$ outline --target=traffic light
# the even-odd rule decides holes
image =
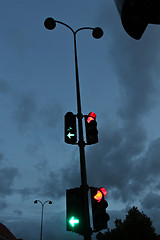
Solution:
[[[77,137],[76,122],[76,115],[75,115],[71,112],[67,112],[65,116],[65,142],[69,144],[75,144],[77,141]]]
[[[71,231],[77,233],[81,235],[83,235],[85,230],[85,216],[84,205],[84,201],[83,192],[81,188],[76,188],[72,189],[67,189],[66,192],[66,211],[67,227],[67,231]]]
[[[107,222],[108,222],[110,218],[108,214],[107,212],[106,214],[106,208],[108,207],[108,203],[104,198],[107,193],[107,191],[103,188],[98,188],[92,187],[90,188],[91,192],[91,198],[92,208],[93,226],[94,230],[98,231],[104,229],[106,229],[108,227]]]
[[[94,112],[90,112],[86,117],[85,115],[85,120],[86,132],[86,136],[87,144],[94,144],[98,142],[98,132],[97,128],[96,115]]]
[[[114,0],[121,17],[122,24],[125,30],[129,35],[137,40],[141,38],[146,28],[149,23],[154,24],[160,24],[160,1],[158,0]]]

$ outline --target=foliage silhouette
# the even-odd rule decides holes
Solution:
[[[116,219],[114,223],[115,223],[115,228],[107,231],[104,234],[100,232],[96,235],[97,240],[145,240],[154,240],[158,239],[155,230],[149,217],[142,212],[141,212],[137,209],[138,208],[133,206],[128,212],[124,221],[123,220],[123,223],[121,219]]]

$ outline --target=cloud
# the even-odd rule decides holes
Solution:
[[[56,102],[55,100],[51,100],[51,102],[50,103],[45,105],[42,109],[41,108],[39,113],[42,119],[43,123],[43,125],[47,127],[48,128],[56,128],[59,121],[62,117],[63,115],[62,111],[62,107],[57,103]]]
[[[18,217],[19,215],[19,217],[23,215],[23,212],[20,210],[14,210],[14,212]]]
[[[146,195],[143,199],[141,203],[143,208],[146,209],[152,210],[153,209],[159,209],[160,212],[160,194],[150,191],[150,192],[146,194]]]
[[[24,94],[20,97],[18,97],[16,108],[14,114],[14,118],[20,131],[26,131],[29,126],[29,124],[33,121],[34,115],[36,111],[36,104],[35,97],[30,93],[26,93],[28,94]]]
[[[8,205],[5,200],[0,200],[0,208],[2,212],[5,208],[7,208]]]
[[[137,41],[128,36],[120,24],[120,17],[113,12],[110,5],[110,9],[109,7],[105,9],[105,17],[103,13],[100,19],[103,24],[103,28],[107,35],[106,42],[107,38],[111,39],[106,43],[107,49],[107,54],[109,58],[109,63],[114,72],[116,73],[119,85],[121,88],[121,100],[120,98],[121,106],[119,110],[118,108],[118,113],[125,123],[130,125],[137,121],[145,115],[154,105],[156,101],[156,93],[158,97],[158,93],[156,87],[157,78],[155,78],[155,73],[159,73],[158,67],[159,57],[158,53],[160,49],[159,42],[160,38],[160,34],[158,32],[156,33],[150,28],[144,35],[141,40]],[[114,19],[112,23],[110,18]]]
[[[19,173],[17,168],[11,167],[4,167],[6,168],[1,168],[0,171],[0,197],[6,197],[4,196],[9,195],[13,193],[13,187],[14,181],[17,176],[19,176]]]
[[[109,126],[105,132],[105,136],[103,133],[103,138],[99,144],[92,149],[88,149],[86,157],[87,161],[88,176],[88,180],[89,184],[98,187],[103,186],[107,188],[111,195],[115,200],[120,199],[125,202],[132,198],[135,193],[141,189],[141,184],[136,181],[136,166],[137,162],[136,158],[141,154],[141,150],[143,149],[143,145],[146,139],[145,132],[141,131],[134,132],[130,132],[126,133],[125,129],[117,129],[113,126],[114,127]],[[135,140],[138,136],[137,141]]]
[[[4,158],[4,154],[0,152],[0,163]]]
[[[4,93],[4,94],[9,92],[10,87],[9,86],[8,82],[6,80],[2,79],[0,79],[0,94]]]
[[[27,131],[30,131],[35,132],[35,129],[39,130],[39,132],[43,132],[43,134],[47,132],[49,134],[51,133],[50,129],[56,129],[57,125],[61,120],[63,115],[62,113],[62,109],[61,105],[54,100],[49,101],[49,103],[42,103],[38,104],[38,102],[37,98],[34,94],[30,92],[27,92],[20,95],[20,93],[17,97],[15,105],[15,110],[13,116],[13,117],[16,122],[17,126],[21,133],[23,133]]]
[[[26,187],[18,189],[15,189],[14,192],[20,194],[23,199],[28,199],[36,193],[37,194],[38,194],[42,191],[39,189],[41,189],[40,185],[39,187]]]
[[[61,197],[63,197],[67,188],[72,188],[80,186],[80,178],[79,165],[79,161],[76,161],[72,159],[70,162],[59,170],[55,172],[55,170],[49,172],[47,177],[42,181],[44,182],[43,185],[42,189],[43,193],[44,194],[53,198],[53,199]]]

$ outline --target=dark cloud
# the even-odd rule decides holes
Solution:
[[[152,192],[151,190],[143,199],[141,203],[143,208],[146,209],[152,210],[153,209],[159,209],[160,212],[160,194]]]
[[[21,215],[22,217],[23,213],[21,210],[14,210],[14,214],[15,214],[20,217]]]
[[[147,30],[141,40],[137,41],[128,36],[122,26],[118,11],[112,9],[111,3],[109,3],[107,7],[103,9],[103,11],[99,19],[104,30],[106,36],[106,40],[107,52],[108,59],[106,64],[110,64],[110,65],[117,77],[119,85],[121,88],[121,95],[120,99],[121,105],[118,111],[120,116],[126,124],[132,124],[137,121],[142,117],[155,105],[156,93],[158,97],[158,92],[156,92],[156,83],[159,77],[155,78],[156,74],[159,73],[159,57],[158,53],[160,49],[159,42],[160,38],[160,34],[158,32],[154,32],[154,29],[149,26]]]
[[[159,159],[160,153],[160,147],[159,149],[160,143],[160,138],[156,138],[158,139],[153,140],[150,145],[148,149],[147,158],[148,161],[144,164],[148,165],[148,171],[150,171],[153,175],[154,173],[156,177],[157,176],[159,172],[158,170],[160,169],[160,163]]]
[[[9,195],[13,193],[13,187],[14,181],[17,176],[19,176],[19,173],[17,168],[11,167],[4,167],[6,168],[1,168],[0,171],[0,196],[2,197],[6,197],[4,196]]]
[[[25,93],[22,95],[17,97],[17,100],[15,106],[14,119],[16,122],[18,129],[22,132],[30,131],[35,132],[35,129],[40,132],[46,133],[50,135],[51,135],[51,129],[56,129],[58,123],[62,123],[62,119],[61,121],[63,115],[62,108],[56,101],[52,100],[48,103],[41,104],[41,106],[40,107],[37,103],[37,99],[35,95],[31,93]],[[36,138],[39,140],[40,142],[40,138]],[[34,149],[32,149],[33,153]],[[37,136],[36,133],[35,136]]]
[[[49,172],[47,178],[42,181],[43,183],[42,190],[45,195],[55,198],[62,197],[65,195],[65,190],[68,188],[76,187],[80,186],[80,180],[79,161],[75,156],[73,156],[70,162],[60,169],[61,170],[56,171],[54,170]]]
[[[26,187],[22,188],[14,190],[14,192],[20,194],[23,199],[28,199],[36,193],[37,194],[39,194],[41,191],[41,187]]]
[[[0,93],[8,93],[9,89],[9,85],[7,81],[3,79],[0,79]]]
[[[3,160],[4,156],[4,154],[0,152],[0,162]]]
[[[60,105],[53,100],[50,100],[52,101],[48,104],[44,106],[45,107],[40,110],[40,116],[42,119],[44,127],[45,125],[48,128],[56,128],[59,121],[62,117],[63,115],[62,109]]]
[[[145,132],[140,131],[130,132],[126,133],[124,129],[119,130],[109,127],[105,137],[104,135],[99,144],[90,150],[88,148],[86,159],[87,157],[88,177],[88,181],[90,185],[101,186],[106,186],[111,195],[115,200],[120,199],[125,202],[132,198],[132,193],[136,195],[136,192],[141,190],[141,184],[136,179],[136,168],[141,167],[140,165],[136,166],[137,161],[136,160],[140,153],[143,148],[144,141],[146,140]],[[137,137],[139,133],[139,137],[136,141],[136,135]]]
[[[18,128],[22,131],[26,131],[29,126],[29,125],[33,120],[36,109],[36,104],[35,97],[31,94],[24,94],[24,95],[18,98],[18,101],[16,109],[14,114],[14,118],[17,124]]]
[[[6,207],[7,209],[8,204],[8,202],[7,204],[5,200],[0,200],[0,210],[3,211]]]

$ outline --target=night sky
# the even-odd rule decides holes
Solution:
[[[105,36],[97,40],[93,38],[91,30],[80,31],[77,35],[78,60],[83,114],[87,114],[92,111],[96,113],[99,133],[99,143],[85,148],[86,157],[87,177],[89,186],[102,187],[107,189],[108,212],[110,216],[109,228],[113,228],[116,217],[124,219],[128,209],[134,205],[150,217],[158,233],[160,233],[159,217],[160,211],[160,116],[160,25],[149,25],[141,39],[137,41],[128,36],[122,26],[119,15],[113,0],[85,1],[65,0],[40,0],[26,1],[25,0],[1,1],[0,18],[0,112],[0,222],[7,226],[17,238],[38,240],[40,235],[41,204],[34,204],[34,200],[38,199],[42,201],[52,200],[52,205],[46,204],[44,208],[44,224],[43,233],[44,239],[73,239],[82,238],[66,230],[65,221],[65,189],[77,187],[81,184],[80,176],[79,152],[78,147],[64,143],[64,115],[68,112],[77,113],[74,62],[73,36],[70,30],[59,24],[52,32],[44,28],[44,20],[48,17],[67,23],[75,30],[81,27],[102,27]]]

